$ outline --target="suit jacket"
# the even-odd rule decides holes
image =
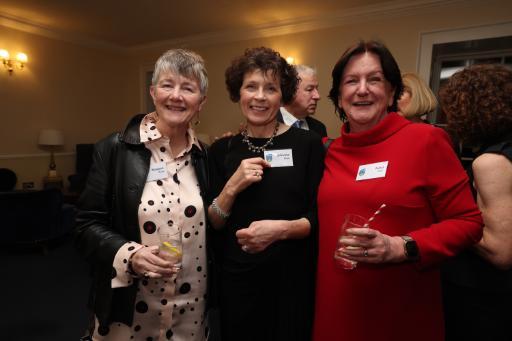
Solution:
[[[325,125],[320,121],[308,115],[305,119],[308,125],[310,131],[312,131],[316,133],[322,137],[327,137],[327,133]],[[280,110],[279,111],[277,115],[277,120],[282,123],[284,123],[282,114]]]

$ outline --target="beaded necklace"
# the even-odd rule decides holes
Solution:
[[[242,142],[246,143],[248,145],[248,149],[253,152],[255,153],[259,153],[263,152],[266,148],[272,146],[273,144],[273,140],[277,134],[279,127],[279,123],[277,120],[275,128],[271,136],[265,144],[261,146],[257,146],[253,145],[249,138],[247,130],[247,128],[244,129],[241,133],[243,137]]]

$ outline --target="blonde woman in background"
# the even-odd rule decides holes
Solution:
[[[412,122],[419,122],[428,123],[425,116],[436,109],[438,105],[437,99],[431,90],[423,80],[415,73],[404,73],[402,76],[404,87],[403,93],[398,101],[398,113]]]

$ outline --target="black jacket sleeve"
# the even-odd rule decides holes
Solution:
[[[311,140],[309,157],[307,165],[307,172],[309,175],[307,183],[305,185],[305,189],[307,192],[307,197],[309,201],[309,208],[305,216],[310,221],[312,234],[314,234],[318,228],[317,205],[317,193],[320,182],[323,175],[324,163],[325,149],[320,139],[315,136]]]
[[[95,145],[93,156],[93,163],[91,167],[85,189],[82,193],[78,202],[78,209],[76,223],[75,238],[75,242],[79,251],[87,260],[93,264],[102,264],[106,266],[112,266],[115,255],[120,247],[128,241],[126,238],[112,228],[112,222],[113,216],[112,211],[115,198],[113,187],[115,180],[115,157],[119,142],[119,138],[118,134],[113,134]]]

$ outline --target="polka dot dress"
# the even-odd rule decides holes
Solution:
[[[191,162],[190,151],[192,144],[199,145],[192,130],[188,131],[189,147],[181,154],[173,158],[169,145],[169,139],[161,135],[156,128],[151,113],[143,119],[141,126],[141,140],[152,153],[151,164],[164,162],[169,176],[164,178],[146,182],[139,207],[139,222],[142,245],[135,243],[128,243],[119,250],[114,260],[112,287],[129,286],[134,279],[127,271],[127,261],[132,254],[145,245],[159,245],[158,227],[165,226],[181,232],[183,248],[182,268],[175,277],[160,279],[140,279],[135,304],[133,325],[131,327],[118,323],[113,323],[107,327],[99,328],[97,322],[93,339],[109,341],[128,340],[153,340],[198,341],[205,340],[205,327],[204,313],[206,289],[206,266],[204,210],[199,187]]]

